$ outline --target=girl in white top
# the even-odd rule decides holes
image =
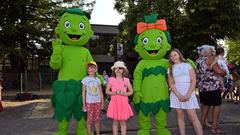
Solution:
[[[197,116],[196,111],[199,107],[197,99],[195,94],[194,91],[196,83],[196,77],[195,72],[191,65],[185,62],[185,60],[182,55],[180,51],[177,49],[173,49],[175,50],[172,50],[169,57],[170,61],[170,64],[168,76],[168,83],[171,90],[170,97],[170,107],[174,108],[176,109],[178,126],[180,134],[181,135],[185,135],[185,127],[184,114],[184,110],[186,110],[188,116],[193,125],[196,135],[203,135],[202,127],[200,122]]]
[[[101,83],[99,79],[96,76],[97,68],[97,64],[94,62],[92,61],[87,64],[88,77],[83,78],[82,83],[82,98],[83,104],[82,111],[87,111],[87,125],[88,135],[92,135],[91,131],[92,121],[94,120],[95,123],[96,135],[100,135],[100,112],[104,105],[103,99],[103,95],[101,87]]]

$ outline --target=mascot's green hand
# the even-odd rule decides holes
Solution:
[[[142,96],[141,92],[135,92],[133,97],[133,101],[135,104],[140,103],[140,99]]]
[[[52,40],[52,44],[53,52],[51,56],[50,65],[53,69],[59,69],[61,66],[62,60],[62,56],[61,58],[62,54],[61,55],[63,48],[62,44],[62,40],[61,39],[57,39],[53,41]]]
[[[58,39],[52,41],[53,54],[55,52],[60,53],[62,50],[62,40],[58,38]]]

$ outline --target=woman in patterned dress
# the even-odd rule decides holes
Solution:
[[[212,125],[210,126],[212,134],[213,133],[222,133],[222,131],[220,130],[218,122],[219,122],[222,101],[221,94],[221,87],[220,82],[216,74],[212,68],[211,67],[211,63],[212,65],[214,58],[215,60],[215,47],[213,46],[208,45],[204,45],[199,48],[202,48],[200,52],[202,57],[199,57],[196,61],[196,66],[197,66],[196,70],[198,81],[197,79],[199,89],[199,93],[200,101],[202,105],[201,121],[203,126],[207,126],[207,118],[209,113],[212,113]],[[212,110],[209,109],[212,108]]]
[[[191,65],[185,62],[185,60],[182,55],[180,51],[177,49],[173,49],[175,50],[172,50],[169,57],[170,61],[170,64],[168,76],[168,82],[171,90],[170,97],[170,107],[176,109],[178,126],[180,134],[181,135],[185,135],[185,127],[184,114],[184,110],[186,110],[188,116],[193,125],[196,135],[203,135],[202,127],[196,113],[196,109],[199,109],[199,107],[197,99],[195,94],[194,91],[196,84],[196,77],[195,72]]]

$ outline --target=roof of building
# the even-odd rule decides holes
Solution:
[[[93,24],[91,25],[95,34],[110,34],[117,35],[119,33],[118,26],[116,25],[103,25],[97,24]]]
[[[113,56],[105,55],[92,55],[93,59],[97,62],[114,62],[114,57]]]

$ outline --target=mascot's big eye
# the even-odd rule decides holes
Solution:
[[[144,43],[142,44],[147,44],[148,42],[148,38],[144,38],[142,42]]]
[[[79,23],[79,27],[80,29],[84,29],[84,27],[85,27],[83,23]]]
[[[160,37],[159,36],[156,40],[157,43],[160,44],[162,43],[162,38]]]
[[[65,21],[64,26],[67,28],[71,27],[70,26],[70,22],[69,21]]]

